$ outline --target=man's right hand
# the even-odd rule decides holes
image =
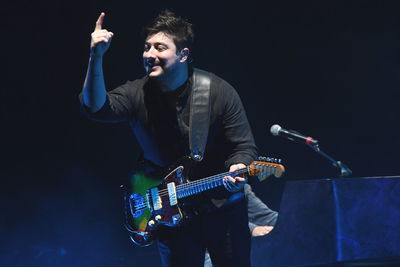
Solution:
[[[91,56],[100,57],[102,57],[109,47],[111,42],[111,40],[114,34],[113,33],[102,28],[103,21],[105,16],[105,12],[102,12],[96,22],[95,30],[94,31],[91,35]]]

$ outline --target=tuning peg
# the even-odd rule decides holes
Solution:
[[[258,158],[259,161],[266,161],[266,157],[260,156]]]
[[[260,156],[259,155],[258,160],[261,161],[265,162],[274,163],[281,164],[282,162],[282,160],[280,159],[268,157]]]

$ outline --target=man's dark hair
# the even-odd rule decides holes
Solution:
[[[184,19],[176,15],[170,10],[164,10],[148,25],[144,29],[144,34],[145,38],[151,36],[160,32],[162,32],[170,36],[173,40],[177,48],[177,53],[187,46],[191,50],[194,39],[193,27],[191,23]]]

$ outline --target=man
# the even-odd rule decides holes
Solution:
[[[183,156],[190,154],[189,143],[190,114],[197,111],[191,109],[191,95],[194,86],[193,73],[197,71],[189,67],[191,47],[194,36],[191,24],[169,11],[164,11],[151,23],[145,29],[143,60],[146,75],[134,81],[130,81],[110,92],[106,90],[102,68],[102,57],[109,47],[114,34],[103,28],[104,12],[99,15],[91,40],[91,52],[87,74],[80,99],[85,113],[90,118],[101,121],[122,122],[129,122],[138,142],[142,149],[144,162],[152,166],[167,167]],[[209,251],[213,262],[219,266],[250,266],[250,235],[248,229],[247,211],[243,190],[247,178],[241,177],[232,177],[228,175],[224,180],[225,189],[214,190],[196,198],[192,207],[196,215],[183,225],[177,228],[164,228],[159,231],[158,244],[163,266],[203,266],[205,249]],[[249,124],[239,97],[235,90],[226,82],[212,73],[206,73],[211,80],[210,89],[210,100],[211,110],[207,143],[203,160],[194,166],[191,178],[196,179],[219,173],[228,169],[230,173],[246,166],[256,158],[256,148]],[[228,199],[236,199],[231,205]]]

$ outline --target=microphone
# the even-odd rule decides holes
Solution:
[[[293,141],[301,143],[304,143],[308,145],[314,146],[318,145],[318,140],[315,139],[310,136],[306,136],[299,133],[295,131],[289,130],[283,128],[279,125],[275,123],[270,129],[271,134],[275,136],[281,136]]]

